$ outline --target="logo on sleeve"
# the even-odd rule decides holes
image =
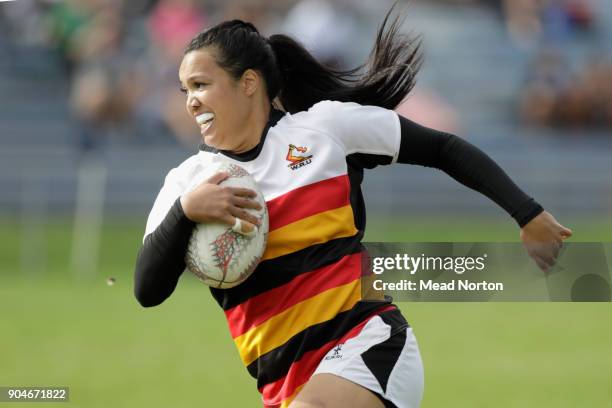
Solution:
[[[288,154],[287,152],[286,160],[289,161],[288,167],[295,170],[311,163],[313,155],[306,155],[308,148],[306,147],[299,147],[292,144],[289,144]]]

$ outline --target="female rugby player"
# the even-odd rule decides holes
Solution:
[[[269,243],[259,266],[245,282],[230,290],[210,289],[225,313],[232,336],[248,372],[255,378],[265,407],[389,407],[418,408],[423,393],[423,369],[414,333],[398,309],[389,301],[364,301],[360,294],[360,244],[365,228],[365,207],[360,188],[364,170],[397,162],[439,168],[458,181],[492,199],[512,216],[520,227],[520,235],[536,262],[544,269],[553,264],[563,240],[572,234],[530,197],[523,193],[487,155],[458,137],[420,126],[392,111],[411,91],[420,62],[419,45],[398,35],[398,18],[388,25],[388,14],[378,34],[367,73],[357,77],[357,71],[333,71],[319,64],[302,46],[283,34],[265,38],[251,24],[236,20],[225,22],[197,35],[188,45],[178,73],[182,89],[186,94],[186,109],[200,126],[203,142],[198,153],[170,171],[150,213],[135,272],[135,296],[144,307],[156,306],[172,294],[185,267],[184,256],[194,223],[221,222],[234,226],[240,218],[247,229],[259,222],[245,210],[258,207],[252,191],[218,185],[228,176],[220,173],[186,193],[194,167],[216,154],[241,165],[253,175],[266,199],[270,220]]]

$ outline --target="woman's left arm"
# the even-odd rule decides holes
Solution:
[[[445,172],[464,185],[485,195],[498,204],[512,216],[521,228],[520,236],[530,255],[543,271],[549,269],[554,263],[564,240],[572,235],[572,231],[558,223],[552,215],[544,210],[541,205],[522,191],[492,159],[475,146],[456,136],[424,127],[398,115],[400,119],[401,141],[397,162],[437,168]]]

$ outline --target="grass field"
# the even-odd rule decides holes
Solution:
[[[28,265],[43,265],[29,260],[25,267],[20,259],[20,225],[5,219],[0,225],[0,309],[2,313],[2,334],[0,338],[0,386],[71,386],[71,402],[65,405],[82,407],[259,407],[259,398],[254,383],[246,373],[233,346],[222,314],[203,285],[190,276],[183,276],[174,295],[158,308],[142,309],[132,296],[132,269],[141,234],[141,222],[115,220],[106,224],[101,245],[101,262],[97,276],[75,280],[68,271],[70,223],[54,222],[45,227],[43,245],[34,249],[31,259],[44,258],[45,268],[23,270]],[[612,407],[612,304],[542,303],[401,303],[400,307],[415,329],[425,363],[426,387],[422,408],[463,407]],[[376,241],[515,241],[518,230],[509,222],[501,224],[483,221],[448,221],[406,220],[400,223],[371,218],[368,240]],[[576,241],[612,241],[612,221],[563,220],[574,229]],[[106,279],[111,276],[117,279],[115,286],[106,286]],[[28,404],[1,404],[20,408]]]

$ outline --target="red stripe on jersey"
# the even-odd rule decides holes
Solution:
[[[312,215],[345,206],[350,204],[350,186],[348,175],[345,174],[297,188],[293,190],[267,202],[269,217],[269,230],[271,231]]]
[[[325,355],[338,344],[341,344],[354,337],[358,336],[362,329],[372,317],[396,307],[392,305],[389,305],[377,310],[340,338],[331,341],[325,344],[318,349],[310,351],[304,354],[301,359],[292,364],[286,376],[274,382],[265,385],[258,390],[262,393],[265,408],[270,408],[277,407],[286,399],[292,396],[297,388],[306,383],[314,372]],[[280,401],[276,403],[266,401]]]
[[[344,285],[361,277],[361,253],[345,256],[336,262],[313,271],[298,275],[288,283],[255,296],[225,312],[232,338],[236,338],[272,317],[297,304],[329,289]]]

